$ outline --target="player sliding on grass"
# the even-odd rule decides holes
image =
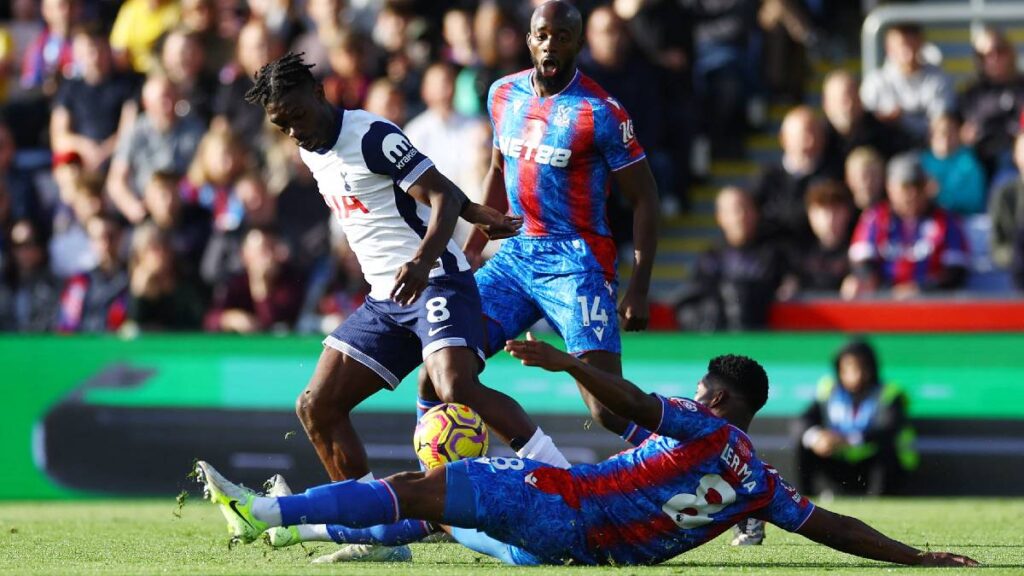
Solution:
[[[910,565],[935,566],[975,566],[977,561],[952,553],[925,552],[886,537],[860,521],[816,507],[787,484],[773,468],[759,460],[745,431],[768,397],[768,379],[761,365],[746,357],[729,355],[712,358],[706,375],[698,382],[695,400],[647,394],[628,381],[595,368],[528,335],[526,341],[509,341],[505,348],[525,365],[569,373],[603,404],[619,416],[655,432],[643,445],[600,462],[559,469],[532,460],[495,458],[465,460],[424,472],[408,472],[370,483],[346,481],[311,488],[302,494],[277,498],[262,497],[221,477],[208,463],[199,462],[199,471],[212,501],[219,505],[234,535],[250,543],[271,526],[330,522],[358,530],[413,519],[453,526],[453,536],[475,550],[514,564],[657,564],[707,542],[746,517],[758,517],[840,551],[872,559]]]

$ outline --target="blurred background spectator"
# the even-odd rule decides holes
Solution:
[[[716,199],[716,219],[725,239],[720,245],[701,256],[694,270],[694,289],[680,300],[684,327],[699,330],[753,330],[766,328],[769,308],[785,274],[785,257],[776,244],[764,241],[759,235],[759,211],[751,195],[741,188],[732,187],[721,190]]]
[[[836,296],[843,282],[850,275],[849,243],[854,221],[854,208],[850,194],[839,181],[825,179],[810,183],[805,200],[808,221],[814,237],[813,242],[795,248],[790,272],[796,279],[796,290],[803,292],[813,292]]]
[[[819,383],[816,400],[805,411],[798,424],[797,446],[798,488],[804,494],[818,495],[824,493],[880,495],[898,493],[907,472],[916,468],[918,457],[913,447],[914,433],[908,421],[908,398],[897,386],[883,381],[878,358],[872,346],[864,340],[853,340],[839,349],[834,360],[833,375],[823,378]]]
[[[876,114],[884,121],[897,123],[918,144],[924,144],[927,139],[929,120],[953,108],[955,95],[951,80],[942,70],[933,64],[924,61],[921,51],[924,41],[923,31],[919,25],[904,24],[891,27],[885,32],[885,62],[882,67],[864,78],[860,93],[865,107]]]
[[[936,183],[935,202],[947,211],[962,215],[970,215],[985,211],[985,180],[984,171],[973,151],[968,147],[962,145],[960,139],[961,122],[954,113],[943,113],[930,121],[930,147],[922,153],[921,159],[923,168],[930,178]]]
[[[888,201],[877,205],[861,215],[854,234],[850,254],[854,274],[842,287],[843,297],[851,298],[870,294],[880,289],[890,289],[895,298],[913,297],[922,292],[951,289],[962,285],[966,277],[967,251],[965,237],[956,218],[933,202],[930,182],[916,153],[905,153],[892,159],[887,167],[886,186]]]

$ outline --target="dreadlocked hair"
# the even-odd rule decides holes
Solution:
[[[247,91],[244,97],[247,102],[264,106],[279,99],[290,89],[306,84],[314,84],[315,80],[310,70],[314,65],[304,63],[302,59],[303,53],[289,53],[261,67],[254,77],[254,86]]]

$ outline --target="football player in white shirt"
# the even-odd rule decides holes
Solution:
[[[310,383],[297,400],[297,413],[332,481],[371,477],[364,448],[349,418],[352,409],[377,391],[394,388],[409,373],[423,362],[443,401],[466,404],[478,412],[500,438],[523,454],[555,465],[569,467],[565,458],[511,397],[482,385],[477,377],[484,364],[481,302],[469,264],[450,236],[460,215],[492,238],[515,236],[523,221],[472,202],[412,145],[397,126],[366,111],[337,109],[325,100],[322,83],[317,82],[299,55],[289,54],[264,66],[255,76],[255,86],[245,95],[248,102],[263,106],[270,121],[299,144],[301,157],[315,176],[321,194],[340,222],[372,288],[366,302],[323,342],[324,348]]]

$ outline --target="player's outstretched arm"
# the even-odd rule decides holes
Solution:
[[[426,231],[414,258],[400,268],[396,274],[396,281],[390,297],[399,304],[408,305],[414,302],[426,286],[431,269],[441,256],[451,238],[461,211],[469,200],[461,191],[435,168],[430,166],[406,191],[418,201],[431,207],[431,214]]]
[[[801,528],[796,532],[814,541],[840,551],[866,558],[906,565],[950,567],[962,567],[979,566],[978,562],[968,557],[944,552],[927,552],[919,550],[888,537],[855,518],[834,513],[820,507],[816,507]]]
[[[656,430],[660,424],[662,413],[662,402],[655,397],[646,393],[629,381],[585,363],[577,358],[536,339],[528,331],[525,341],[507,340],[505,350],[527,366],[537,366],[550,371],[566,371],[600,402],[615,414],[650,430]]]
[[[657,185],[646,158],[613,173],[617,183],[631,205],[634,212],[633,230],[634,250],[634,265],[631,279],[618,310],[620,321],[625,331],[637,331],[646,330],[649,318],[648,296],[653,265],[657,246],[658,200]]]
[[[490,166],[483,179],[483,200],[482,205],[492,208],[503,214],[508,213],[508,200],[504,180],[504,157],[499,149],[493,148]],[[472,231],[462,248],[471,261],[478,259],[480,254],[487,243],[489,237],[482,231]]]

